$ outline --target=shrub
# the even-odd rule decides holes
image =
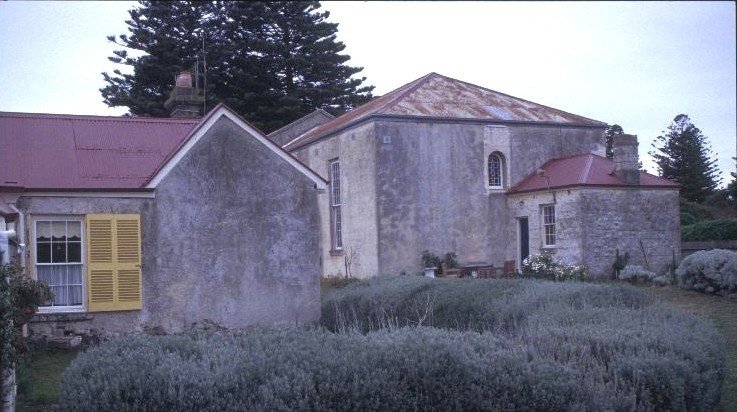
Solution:
[[[53,298],[52,291],[45,283],[32,279],[25,274],[23,268],[16,264],[1,264],[0,269],[0,400],[4,400],[8,389],[6,383],[9,373],[16,363],[22,359],[24,350],[26,349],[21,327],[28,322],[36,311],[39,305]]]
[[[737,240],[737,219],[720,219],[716,220],[703,221],[681,227],[681,239],[684,241],[721,240]]]
[[[723,372],[724,340],[711,325],[658,303],[652,296],[625,285],[550,282],[528,279],[454,279],[441,282],[414,277],[397,279],[371,279],[327,295],[322,308],[322,324],[331,330],[372,332],[382,327],[393,329],[419,324],[445,329],[470,330],[494,336],[535,355],[539,359],[553,360],[583,376],[578,390],[597,394],[589,398],[593,403],[581,408],[591,410],[631,409],[640,410],[661,410],[684,404],[690,409],[705,410],[718,403]],[[656,380],[664,377],[670,382],[666,384]]]
[[[664,284],[663,278],[639,265],[628,265],[619,271],[618,278],[620,280],[626,281],[633,284],[640,284],[649,285],[654,283],[659,284]]]
[[[711,324],[668,307],[632,287],[581,283],[563,283],[526,279],[453,279],[440,281],[418,277],[396,277],[359,282],[328,292],[323,309],[323,319],[331,330],[341,329],[335,322],[341,316],[326,316],[326,312],[343,309],[364,326],[384,324],[387,328],[367,327],[368,333],[355,333],[362,328],[358,324],[341,334],[323,330],[284,330],[255,328],[240,332],[167,336],[130,336],[109,341],[80,355],[64,373],[60,410],[69,410],[414,410],[713,410],[718,404],[725,355],[723,339]]]
[[[424,250],[421,255],[422,264],[424,268],[440,267],[441,259],[436,255],[428,250]]]
[[[736,293],[737,289],[737,252],[719,249],[713,250],[696,252],[684,258],[680,265],[676,270],[676,276],[680,287],[686,289],[690,289],[712,294]]]
[[[558,262],[553,259],[552,255],[545,253],[536,255],[532,255],[522,261],[522,274],[530,277],[543,278],[560,281],[581,280],[585,279],[587,275],[586,268],[580,265],[570,265]]]

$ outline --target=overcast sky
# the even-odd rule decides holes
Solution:
[[[329,21],[338,23],[338,39],[346,44],[345,53],[352,57],[348,64],[363,67],[367,83],[376,86],[374,95],[382,95],[430,72],[437,73],[579,115],[622,126],[626,132],[639,136],[641,161],[650,173],[657,171],[647,153],[652,150],[651,143],[679,113],[686,113],[708,138],[723,175],[723,187],[731,180],[737,148],[735,34],[735,2],[328,2],[321,3],[331,14]],[[106,59],[119,47],[106,41],[106,35],[127,33],[127,11],[137,3],[127,2],[0,2],[0,111],[110,115],[124,114],[125,108],[106,108],[98,89],[105,86],[100,73],[117,67]]]

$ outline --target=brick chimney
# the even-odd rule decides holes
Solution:
[[[640,179],[637,135],[622,134],[613,137],[613,153],[614,169],[613,174],[624,181],[627,185],[640,185]]]
[[[163,105],[170,111],[170,117],[175,118],[197,118],[201,117],[201,109],[205,98],[198,92],[200,91],[192,86],[192,74],[188,71],[183,71],[175,76],[175,84],[170,96]]]

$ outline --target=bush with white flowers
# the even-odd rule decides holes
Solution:
[[[522,265],[522,274],[526,276],[549,279],[558,281],[579,280],[585,279],[587,275],[586,267],[582,265],[571,265],[556,261],[553,259],[552,255],[545,253],[533,255],[523,260]]]

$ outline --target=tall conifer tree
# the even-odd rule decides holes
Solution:
[[[682,185],[681,195],[689,200],[703,202],[707,195],[713,193],[719,183],[717,163],[717,159],[711,159],[711,150],[708,144],[707,139],[686,114],[678,114],[668,128],[668,132],[656,138],[652,145],[656,150],[649,153],[655,160],[661,176],[677,182]]]
[[[191,70],[199,59],[201,75],[204,71],[201,62],[207,60],[207,102],[208,108],[221,100],[265,132],[269,132],[320,108],[337,115],[369,100],[373,86],[362,86],[365,78],[353,78],[362,68],[345,65],[350,57],[340,53],[346,48],[343,43],[336,40],[337,24],[326,22],[329,12],[318,12],[320,2],[235,2],[213,1],[207,2],[179,1],[173,2],[141,1],[139,6],[130,11],[131,19],[127,21],[131,35],[109,36],[110,40],[126,48],[143,52],[141,57],[130,57],[127,50],[116,51],[111,61],[132,67],[133,75],[116,70],[113,75],[103,74],[108,85],[100,90],[107,104],[111,106],[127,106],[132,115],[168,116],[168,111],[163,106],[173,85],[174,75],[183,70]]]

